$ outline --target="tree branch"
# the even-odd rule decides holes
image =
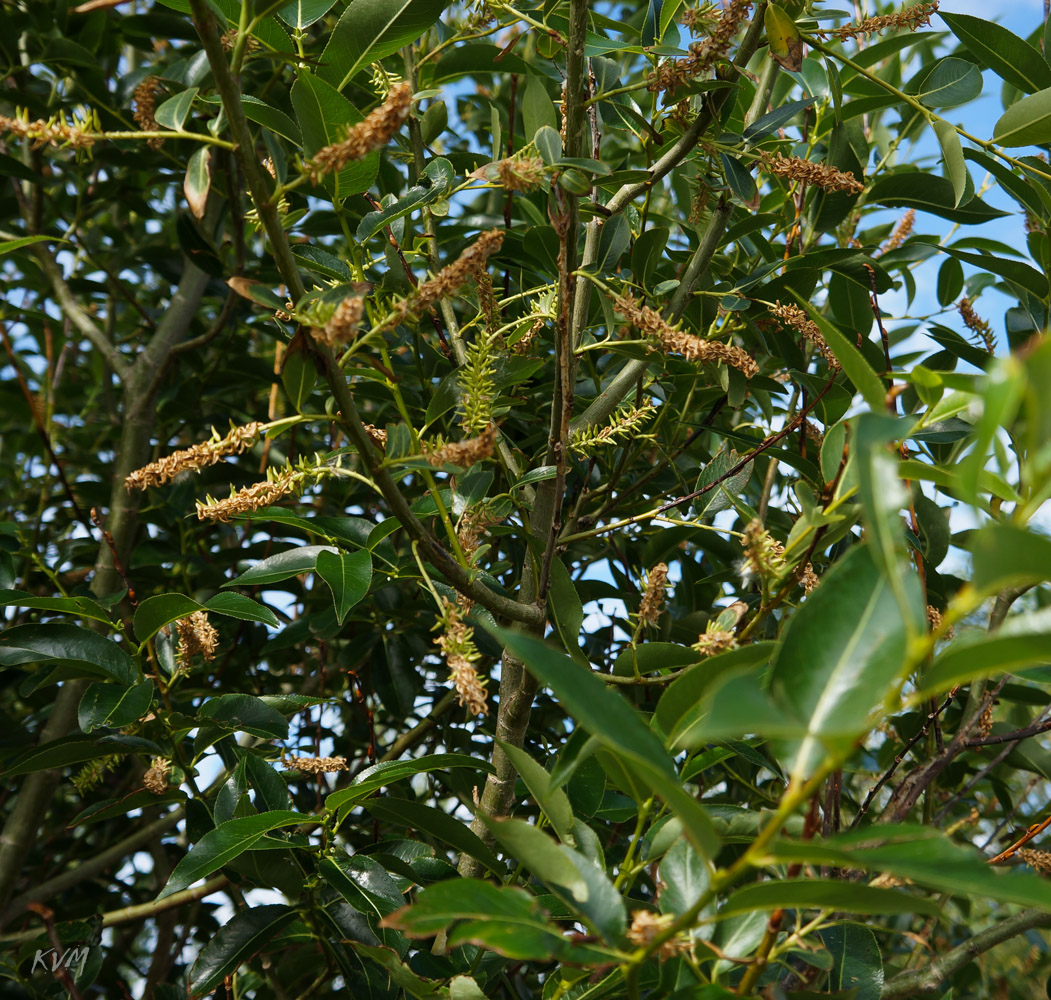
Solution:
[[[1034,928],[1051,926],[1051,913],[1033,909],[1026,909],[1011,917],[1001,921],[938,958],[928,962],[920,969],[899,974],[886,983],[881,994],[881,1000],[903,1000],[908,997],[932,995],[939,993],[945,980],[980,955],[994,947]]]

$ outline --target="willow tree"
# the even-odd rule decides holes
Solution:
[[[75,7],[18,0],[4,8],[0,215],[3,360],[0,700],[7,729],[0,753],[0,967],[12,995],[428,998],[775,997],[1039,996],[1048,971],[1049,859],[1039,840],[1047,794],[1051,541],[1039,526],[1051,483],[1049,268],[1051,72],[1039,23],[1030,38],[930,3],[849,18],[812,2],[614,5],[406,0],[93,0]],[[1003,115],[961,126],[985,81],[1000,90]]]

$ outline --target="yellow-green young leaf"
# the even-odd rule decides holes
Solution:
[[[967,186],[967,171],[961,142],[955,128],[946,121],[938,120],[933,122],[933,127],[941,148],[946,177],[951,181],[955,197],[954,208],[960,204]]]
[[[803,44],[801,35],[793,19],[778,4],[768,3],[764,19],[765,27],[771,55],[783,68],[791,72],[797,72],[801,69],[803,54]]]
[[[176,131],[182,131],[197,94],[198,88],[194,87],[177,94],[162,103],[155,111],[155,120],[158,126]]]

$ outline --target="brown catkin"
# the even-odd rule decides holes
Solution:
[[[846,40],[864,34],[878,33],[886,29],[906,28],[914,31],[920,27],[929,25],[931,16],[939,9],[939,0],[932,0],[932,2],[920,3],[890,15],[873,16],[856,23],[847,24],[831,31],[831,35],[841,40]]]
[[[637,947],[646,947],[675,920],[671,914],[660,915],[642,909],[632,912],[632,922],[627,932],[627,938]],[[677,935],[662,944],[658,953],[661,960],[688,952],[692,946],[687,935]]]
[[[311,333],[314,339],[334,349],[351,341],[357,333],[357,327],[364,314],[364,298],[360,296],[349,296],[342,301],[323,328],[311,328]]]
[[[706,340],[671,326],[652,308],[642,305],[630,294],[613,297],[617,308],[629,323],[645,335],[658,341],[664,352],[681,354],[686,360],[708,363],[724,363],[739,370],[749,379],[758,374],[759,368],[754,359],[742,349],[717,341]]]
[[[142,785],[154,795],[161,795],[167,791],[169,784],[170,761],[164,758],[155,758],[151,763],[151,767],[145,772]]]
[[[912,232],[915,219],[915,210],[909,208],[895,227],[887,241],[880,247],[874,256],[881,256],[901,247]]]
[[[160,81],[155,76],[148,76],[139,83],[133,93],[134,108],[133,116],[136,123],[142,131],[159,131],[159,126],[155,119],[156,99],[161,87]],[[161,148],[164,140],[158,137],[153,137],[147,140],[147,144],[154,150]]]
[[[734,37],[751,8],[751,0],[731,0],[713,26],[708,37],[691,44],[689,56],[678,59],[668,60],[660,64],[650,77],[648,88],[651,92],[666,91],[673,94],[675,90],[710,69],[719,61],[726,57]],[[695,11],[687,27],[693,28],[698,23]]]
[[[133,472],[126,477],[124,486],[128,490],[136,489],[143,490],[150,486],[159,486],[172,480],[180,472],[200,469],[214,465],[223,457],[241,453],[254,444],[267,425],[257,422],[251,422],[243,426],[232,428],[228,434],[221,438],[213,431],[212,440],[194,445],[187,449],[174,452]]]
[[[444,444],[427,453],[428,462],[433,466],[440,466],[447,463],[463,468],[467,468],[492,455],[498,431],[496,425],[490,425],[488,429],[480,435],[458,442]]]
[[[662,562],[653,567],[648,574],[646,587],[640,604],[639,619],[653,625],[657,625],[665,601],[668,570],[668,565]]]
[[[179,658],[183,665],[187,664],[193,656],[200,654],[205,661],[213,661],[218,642],[218,632],[209,622],[207,612],[199,611],[175,622],[179,640]]]
[[[223,522],[228,522],[233,516],[270,506],[293,491],[299,478],[294,472],[286,471],[277,475],[271,480],[262,481],[246,487],[229,497],[221,500],[215,500],[209,497],[207,502],[196,501],[196,511],[199,519]]]
[[[990,324],[976,313],[968,297],[963,297],[957,305],[960,316],[966,328],[978,335],[984,346],[990,353],[994,353],[995,343]]]
[[[783,329],[793,329],[813,345],[833,370],[839,371],[840,364],[829,347],[825,338],[818,327],[801,307],[791,304],[782,304],[779,299],[769,310],[777,319]]]
[[[370,153],[386,146],[408,116],[412,101],[412,88],[410,84],[403,82],[392,87],[387,99],[361,122],[351,127],[343,140],[320,149],[304,164],[304,170],[315,184],[323,175],[339,171],[349,163],[363,158]]]
[[[311,774],[330,773],[350,770],[345,757],[311,757],[289,756],[281,760],[285,770],[294,770],[304,773]]]
[[[827,164],[815,163],[811,161],[795,157],[785,157],[779,152],[773,154],[763,151],[760,155],[761,167],[766,173],[822,188],[827,191],[838,191],[853,194],[861,193],[865,185],[851,173],[841,171]]]

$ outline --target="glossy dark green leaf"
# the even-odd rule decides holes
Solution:
[[[94,729],[104,727],[119,729],[130,725],[143,717],[151,704],[154,690],[154,681],[146,680],[130,686],[102,682],[96,682],[89,685],[81,699],[78,711],[78,724],[86,734]]]
[[[390,978],[392,983],[404,990],[407,996],[423,1000],[429,1000],[447,995],[450,1000],[454,1000],[451,983],[448,994],[444,994],[440,981],[422,977],[416,974],[408,964],[401,959],[393,948],[379,945],[370,945],[351,940],[348,944],[357,954],[383,969]],[[478,991],[476,1000],[484,1000],[484,994]]]
[[[918,634],[924,626],[922,592],[916,572],[909,570],[901,582],[908,601],[906,609],[900,609],[889,580],[879,567],[868,545],[855,545],[823,578],[820,585],[790,620],[772,667],[771,691],[778,706],[808,730],[793,753],[792,774],[797,777],[809,776],[820,764],[828,749],[844,750],[872,724],[871,712],[893,691],[906,666],[905,654],[908,632]],[[909,620],[903,620],[903,611],[909,613]]]
[[[539,75],[531,73],[527,77],[522,95],[523,130],[527,140],[531,140],[540,128],[545,127],[558,129],[558,117],[553,103]]]
[[[191,886],[197,881],[208,876],[247,850],[251,850],[264,835],[276,829],[312,822],[311,816],[289,811],[277,810],[229,820],[204,834],[201,838],[178,863],[158,897],[158,901]]]
[[[319,553],[323,551],[335,552],[339,550],[331,546],[300,546],[276,554],[261,561],[235,579],[223,585],[224,587],[237,586],[245,587],[276,583],[302,574],[314,572]]]
[[[181,594],[170,593],[152,596],[141,603],[136,609],[133,622],[136,639],[141,643],[153,637],[160,629],[174,621],[184,618],[200,610],[202,606],[193,599]]]
[[[72,736],[46,742],[23,753],[1,771],[4,777],[9,778],[22,774],[62,767],[114,754],[138,752],[161,754],[161,748],[150,741],[129,737],[112,738],[108,737],[91,739],[78,736]]]
[[[432,885],[419,893],[415,902],[384,919],[384,925],[397,928],[411,937],[430,937],[441,931],[449,931],[448,942],[453,945],[469,942],[482,944],[510,958],[570,961],[609,958],[608,954],[598,949],[574,946],[563,937],[556,926],[546,921],[544,912],[535,898],[519,888],[494,886],[490,883],[471,879],[453,879]]]
[[[281,623],[276,614],[264,605],[246,596],[232,592],[224,592],[216,595],[208,600],[203,606],[205,610],[228,617],[248,621],[262,622],[274,628],[279,628]]]
[[[293,0],[280,8],[277,12],[282,19],[293,28],[300,29],[308,27],[326,14],[335,4],[337,0]]]
[[[979,593],[991,595],[1006,587],[1034,585],[1051,579],[1051,538],[1037,531],[1007,522],[990,522],[982,527],[969,538],[967,547],[971,553],[973,564],[972,584]]]
[[[662,913],[678,917],[689,911],[709,888],[711,875],[709,863],[701,857],[685,838],[679,838],[668,850],[659,863],[659,875],[661,886],[658,901]]]
[[[818,908],[857,913],[887,914],[918,913],[939,917],[942,911],[935,901],[896,890],[834,880],[785,879],[760,882],[734,891],[718,912],[722,915],[781,908],[806,909]]]
[[[973,55],[1000,77],[1026,93],[1051,87],[1051,69],[1037,49],[1000,24],[971,15],[940,12],[942,18],[956,36]]]
[[[191,996],[200,997],[219,987],[227,976],[232,976],[240,966],[254,957],[286,926],[296,917],[296,911],[285,904],[271,904],[253,907],[234,914],[204,946],[190,970],[189,989]]]
[[[241,94],[242,105],[246,118],[287,139],[298,147],[302,145],[302,136],[300,130],[288,115],[251,94]],[[221,98],[217,95],[206,95],[197,99],[209,104],[221,105]]]
[[[940,267],[937,279],[937,297],[940,305],[946,307],[954,303],[960,296],[963,290],[964,282],[964,274],[962,266],[956,258],[948,257]]]
[[[772,642],[759,642],[706,658],[672,683],[660,698],[654,717],[654,723],[667,737],[669,747],[681,746],[685,733],[703,716],[702,698],[717,680],[732,673],[753,670],[765,664],[776,651],[776,644]]]
[[[690,647],[664,642],[643,642],[629,645],[620,652],[615,660],[612,672],[619,676],[645,675],[658,671],[678,670],[698,663],[698,654]]]
[[[980,96],[982,89],[982,79],[981,72],[973,62],[953,57],[949,57],[939,61],[934,68],[924,79],[916,96],[925,107],[946,109],[956,107],[969,102]],[[940,124],[952,129],[947,122],[934,122],[936,130]]]
[[[865,195],[866,202],[897,208],[911,208],[931,213],[947,220],[965,225],[976,225],[1001,217],[1006,213],[989,205],[977,196],[958,206],[952,183],[947,179],[923,172],[903,170],[897,173],[881,175],[872,184]]]
[[[47,661],[74,664],[89,674],[109,678],[127,686],[136,680],[136,673],[130,656],[113,641],[87,628],[57,622],[44,625],[27,624],[6,629],[0,636],[0,665],[14,665],[36,663]]]
[[[308,402],[319,379],[318,371],[311,353],[306,347],[305,341],[297,336],[289,346],[282,361],[281,374],[281,381],[289,400],[296,411],[302,414],[307,408]]]
[[[492,773],[492,765],[484,760],[464,754],[453,753],[432,755],[407,760],[383,762],[373,765],[356,775],[349,786],[332,793],[326,798],[326,808],[344,813],[377,790],[398,781],[416,774],[456,767],[473,768],[486,773]]]
[[[372,566],[371,555],[367,550],[360,550],[353,553],[335,552],[324,550],[318,553],[316,568],[317,573],[328,585],[332,594],[337,621],[341,625],[349,610],[361,601],[368,591],[372,576]]]
[[[1051,608],[1010,617],[1006,623],[991,634],[978,629],[966,632],[950,643],[938,656],[923,676],[916,698],[942,692],[962,683],[995,673],[1022,672],[1029,668],[1051,664]]]
[[[788,102],[762,115],[744,131],[743,137],[746,142],[753,143],[768,135],[771,135],[784,126],[799,114],[814,103],[814,98],[808,97],[803,99]]]
[[[225,694],[207,700],[198,711],[199,717],[210,720],[226,730],[247,732],[262,739],[288,739],[288,722],[281,713],[257,697],[244,694]]]
[[[364,913],[378,917],[384,917],[396,911],[403,902],[402,893],[394,879],[376,860],[366,855],[338,855],[323,859],[319,866],[319,872],[325,880],[340,892],[354,908]]]
[[[302,70],[292,88],[290,96],[302,134],[303,149],[306,157],[312,156],[321,148],[338,142],[345,138],[347,130],[363,120],[363,116],[329,81],[323,71],[319,77]],[[336,173],[325,174],[323,180],[324,187],[333,197],[345,198],[367,190],[375,180],[379,167],[379,153],[371,153],[360,159],[352,161]]]
[[[856,990],[855,1000],[879,1000],[884,985],[884,974],[882,958],[876,938],[869,928],[861,925],[844,923],[820,931],[822,940],[835,962],[829,983],[833,988],[845,990]]]
[[[725,153],[720,153],[724,174],[728,185],[736,197],[747,206],[754,208],[758,207],[757,199],[758,195],[756,182],[754,177],[745,165],[738,159]]]
[[[157,107],[153,117],[160,128],[176,131],[182,131],[197,94],[198,88],[194,87],[183,91],[169,98]]]
[[[113,620],[110,614],[101,606],[91,599],[82,597],[62,598],[40,598],[18,590],[0,590],[0,607],[11,605],[23,608],[58,612],[98,621],[111,625]]]
[[[580,632],[584,618],[582,602],[571,577],[561,560],[556,557],[551,560],[550,579],[551,609],[559,635],[567,652],[584,665],[587,661],[580,652]]]
[[[446,0],[351,0],[337,23],[321,56],[320,77],[341,91],[359,72],[417,39],[435,23],[447,5]]]
[[[683,820],[688,834],[698,848],[710,857],[718,848],[718,839],[703,808],[683,791],[670,759],[658,739],[621,695],[607,689],[599,677],[537,639],[503,630],[490,629],[508,650],[522,661],[539,680],[549,686],[583,727],[597,737],[610,752],[628,761]]]
[[[563,843],[575,844],[572,832],[574,818],[571,804],[565,791],[554,783],[549,772],[533,759],[524,750],[499,740],[502,749],[516,769],[535,800],[542,810]]]
[[[378,819],[405,828],[413,828],[429,834],[442,844],[460,853],[465,853],[479,861],[497,875],[504,875],[505,867],[491,850],[460,820],[436,808],[421,803],[402,800],[366,800],[364,807]]]
[[[605,223],[602,227],[599,240],[599,246],[595,266],[599,273],[612,271],[616,269],[623,254],[631,242],[631,231],[625,215],[616,215]]]
[[[1015,283],[1038,297],[1045,297],[1048,292],[1048,278],[1024,262],[995,256],[991,254],[978,254],[946,247],[946,251],[965,263],[981,268]],[[1051,100],[1051,91],[1048,98]]]
[[[450,189],[455,175],[451,163],[446,159],[439,157],[430,161],[422,174],[430,183],[429,187],[418,185],[411,188],[402,196],[380,210],[366,213],[359,224],[355,235],[358,242],[365,242],[398,219],[408,215],[427,204],[430,204],[446,196]]]

